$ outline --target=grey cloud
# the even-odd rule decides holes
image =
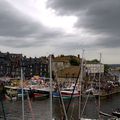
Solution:
[[[116,37],[118,36],[115,37],[111,36],[104,38],[102,38],[98,41],[96,42],[96,46],[108,48],[119,48],[120,46],[120,36]]]
[[[71,35],[65,35],[63,38],[59,38],[58,41],[62,40],[61,39],[63,40],[59,43],[53,43],[54,48],[58,49],[56,50],[70,51],[68,52],[74,51],[80,49],[90,49],[94,46],[93,45],[97,44],[94,42],[95,43],[87,42],[86,43],[86,39],[85,41],[81,36]],[[90,38],[89,39],[90,41]]]
[[[36,23],[35,25],[34,21],[32,26],[32,22],[29,22],[28,19],[24,19],[24,16],[19,17],[18,15],[20,15],[19,11],[18,13],[16,9],[11,8],[11,6],[5,2],[0,2],[1,3],[0,6],[0,35],[3,36],[7,36],[5,35],[12,36],[17,36],[15,37],[19,36],[18,37],[22,36],[22,37],[30,34],[34,32],[33,31],[37,30],[38,28]]]
[[[98,38],[96,38],[96,42],[97,42],[96,46],[107,47],[111,47],[111,48],[115,47],[119,47],[120,43],[120,39],[119,41],[120,35],[119,36],[120,32],[120,0],[49,0],[48,3],[48,7],[51,7],[57,11],[57,13],[59,13],[65,15],[76,15],[78,18],[78,20],[74,27],[82,29],[87,32],[93,35],[99,34],[101,36]],[[106,36],[108,37],[105,37]]]
[[[39,23],[34,21],[28,17],[24,15],[23,15],[14,8],[8,4],[8,3],[4,1],[0,1],[0,41],[1,45],[7,46],[15,48],[20,48],[35,46],[42,46],[44,44],[48,44],[51,39],[49,39],[50,37],[53,38],[53,39],[58,37],[63,34],[60,30],[56,29],[51,29],[46,27]]]
[[[104,0],[103,2],[99,2],[93,5],[92,6],[86,13],[84,17],[83,18],[79,18],[80,21],[79,20],[77,24],[75,25],[78,27],[82,27],[80,26],[84,27],[90,31],[91,29],[91,32],[100,33],[114,34],[112,35],[117,34],[119,34],[120,32],[120,22],[119,24],[120,18],[119,14],[120,12],[120,1],[118,0]],[[83,22],[80,22],[81,20]]]
[[[19,48],[34,47],[43,46],[47,44],[48,44],[49,41],[48,40],[40,39],[42,40],[38,39],[37,39],[33,37],[26,37],[28,38],[24,37],[18,37],[20,38],[16,37],[0,37],[0,41],[1,45],[10,47],[15,48]]]
[[[50,7],[55,9],[58,14],[71,14],[69,15],[74,14],[81,12],[79,11],[82,10],[80,11],[84,10],[83,11],[88,9],[88,6],[91,6],[94,2],[95,4],[96,0],[48,0],[47,5],[47,7]]]

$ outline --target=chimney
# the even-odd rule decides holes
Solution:
[[[78,54],[78,58],[80,58],[80,54]]]

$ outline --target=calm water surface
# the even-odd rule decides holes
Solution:
[[[40,101],[31,101],[33,113],[35,119],[34,120],[50,120],[50,100],[48,99]],[[8,120],[22,120],[22,114],[21,101],[16,101],[12,102],[8,101],[4,101],[4,107],[6,118]],[[101,102],[101,110],[104,112],[111,114],[113,108],[114,109],[120,107],[120,94],[117,94],[110,97],[111,98],[102,99]],[[87,103],[87,105],[84,111],[83,116],[86,116],[88,118],[96,118],[98,117],[97,108],[97,103],[95,99],[93,97],[92,99],[90,98]],[[71,120],[77,120],[78,118],[78,99],[74,99],[73,101],[72,99],[72,104],[70,105],[70,109],[68,111],[68,119]],[[60,120],[63,118],[61,117],[63,114],[61,108],[61,106],[59,100],[54,99],[53,102],[53,117],[57,119],[55,120]],[[33,120],[32,118],[32,113],[31,115],[29,104],[27,100],[25,100],[25,120]],[[0,120],[4,120],[3,115],[1,103],[0,105]],[[64,102],[67,108],[68,102],[66,99]],[[85,101],[85,99],[83,99],[82,106],[83,108]],[[103,118],[107,120],[109,118]]]

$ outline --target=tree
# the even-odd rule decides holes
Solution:
[[[100,61],[96,59],[92,59],[94,60],[89,60],[86,62],[92,64],[96,64],[100,63]]]
[[[70,60],[70,64],[74,66],[79,66],[80,62],[76,59],[75,58],[71,58]]]
[[[104,66],[104,72],[107,73],[108,73],[108,72],[110,68],[110,66],[106,64]]]

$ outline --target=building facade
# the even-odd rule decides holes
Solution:
[[[104,64],[87,64],[85,65],[86,69],[86,73],[87,71],[89,75],[89,73],[93,74],[100,73],[104,73]]]
[[[49,62],[47,58],[48,57],[33,58],[29,57],[31,58],[27,58],[25,55],[22,60],[22,65],[24,76],[27,78],[33,77],[34,75],[38,75],[42,77],[48,77],[49,75]]]
[[[13,77],[21,75],[20,74],[20,67],[22,56],[22,54],[18,54],[10,53],[9,52],[5,53],[0,52],[0,77],[4,76],[8,76]]]
[[[21,75],[21,67],[22,67],[25,78],[29,78],[35,76],[33,75],[38,75],[42,77],[48,77],[49,75],[49,62],[47,57],[33,58],[27,58],[25,55],[23,58],[22,54],[18,54],[10,53],[9,52],[5,53],[0,52],[0,77],[6,77],[4,76],[15,77],[20,77]]]

